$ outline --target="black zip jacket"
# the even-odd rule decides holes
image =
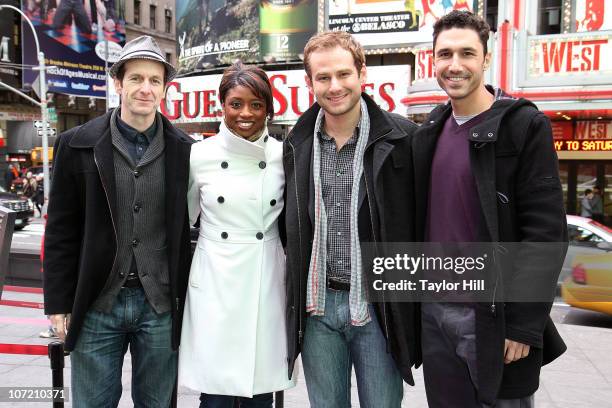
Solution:
[[[359,210],[358,219],[360,242],[413,242],[415,237],[413,170],[411,150],[411,139],[417,125],[400,116],[383,111],[367,95],[361,94],[366,102],[371,123],[369,138],[364,155],[364,175],[359,192]],[[285,206],[287,281],[287,306],[286,317],[287,325],[289,376],[292,375],[295,361],[301,350],[305,327],[306,311],[306,287],[312,246],[314,215],[314,187],[312,173],[312,158],[314,125],[320,106],[316,103],[300,117],[284,144],[284,168],[286,177]],[[420,322],[420,311],[416,303],[388,303],[374,304],[378,319],[387,342],[387,349],[391,353],[404,380],[414,386],[411,367],[420,365],[421,357],[419,340]],[[371,271],[364,269],[363,273],[367,280]]]
[[[507,99],[495,100],[483,122],[470,129],[470,163],[490,241],[499,243],[502,248],[504,242],[560,242],[559,251],[545,261],[551,270],[541,272],[555,282],[561,269],[567,247],[567,228],[558,168],[558,160],[554,149],[550,121],[533,103],[523,99]],[[478,387],[480,401],[491,404],[498,398],[504,399],[525,397],[534,393],[538,387],[541,366],[555,359],[565,351],[566,347],[549,316],[553,298],[549,302],[531,303],[503,303],[498,300],[503,297],[504,281],[512,280],[528,282],[527,269],[518,258],[511,269],[501,270],[502,278],[497,282],[496,297],[486,304],[481,303],[476,306],[476,331]],[[432,161],[437,141],[445,122],[452,112],[451,104],[446,104],[433,110],[413,138],[413,153],[416,177],[415,187],[416,205],[416,235],[418,240],[424,240],[428,204],[427,200]],[[505,337],[531,346],[529,357],[504,366],[503,355]]]

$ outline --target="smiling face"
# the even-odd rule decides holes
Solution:
[[[224,113],[225,122],[228,128],[238,135],[244,138],[249,138],[264,127],[267,113],[267,108],[265,100],[257,96],[246,86],[238,85],[228,90],[224,100],[222,104]]]
[[[318,103],[327,114],[338,117],[358,111],[360,107],[361,90],[366,78],[366,68],[362,65],[361,71],[357,70],[352,54],[339,46],[331,49],[322,49],[314,52],[309,56],[310,76],[306,76],[306,82],[309,89],[315,96]]]
[[[434,63],[437,81],[440,86],[447,94],[453,102],[460,101],[467,104],[474,102],[482,95],[482,91],[487,92],[484,86],[484,71],[489,66],[490,54],[484,55],[484,49],[477,32],[473,29],[463,28],[452,28],[440,32],[437,38],[434,51]]]
[[[115,89],[121,98],[121,118],[130,125],[136,127],[134,124],[153,121],[156,113],[164,94],[164,80],[165,70],[163,64],[154,61],[143,59],[135,59],[126,62],[123,67],[124,71],[122,79],[114,78]]]

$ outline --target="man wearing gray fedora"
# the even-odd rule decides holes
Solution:
[[[53,183],[50,195],[45,241],[44,278],[45,311],[50,317],[54,329],[71,354],[71,380],[73,407],[102,407],[117,406],[122,392],[122,367],[124,356],[129,346],[132,363],[132,399],[136,407],[169,407],[176,376],[179,335],[190,262],[190,246],[186,199],[191,139],[157,112],[167,84],[175,76],[175,70],[164,58],[153,37],[141,36],[125,44],[119,60],[109,70],[122,103],[119,107],[98,118],[62,133],[56,142]]]

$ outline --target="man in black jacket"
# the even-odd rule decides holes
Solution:
[[[298,121],[285,142],[284,165],[286,176],[287,274],[287,315],[289,376],[300,351],[311,405],[316,408],[350,406],[351,365],[355,368],[361,407],[399,407],[402,399],[402,377],[413,385],[410,366],[420,363],[416,330],[418,314],[414,304],[370,304],[366,297],[366,281],[371,269],[361,263],[362,242],[414,241],[414,197],[410,144],[415,125],[402,117],[382,111],[361,89],[366,77],[365,59],[362,48],[347,32],[326,32],[313,37],[306,46],[304,56],[307,84],[317,101]]]
[[[129,346],[132,357],[132,395],[135,406],[165,408],[169,406],[177,370],[177,354],[181,317],[189,272],[190,246],[186,198],[191,140],[157,112],[167,84],[175,72],[151,37],[143,36],[126,43],[119,60],[110,71],[121,99],[121,106],[102,116],[62,134],[56,142],[53,184],[50,197],[45,239],[44,280],[45,312],[50,316],[54,329],[71,353],[72,395],[74,406],[83,407],[117,406],[121,395],[123,357]]]
[[[533,272],[520,256],[501,265],[502,278],[494,283],[493,299],[488,303],[422,303],[422,340],[425,383],[429,405],[433,407],[477,407],[493,405],[500,407],[533,407],[533,393],[538,389],[540,367],[563,353],[565,346],[549,316],[553,295],[542,294],[541,302],[512,302],[510,288],[504,294],[502,282],[514,284],[550,280],[553,286],[565,256],[567,234],[557,159],[553,146],[551,127],[547,118],[530,101],[513,99],[502,92],[484,85],[484,71],[489,67],[490,55],[487,51],[489,28],[486,22],[470,13],[454,11],[441,18],[434,26],[433,45],[437,81],[449,96],[451,102],[435,109],[417,132],[413,141],[417,205],[417,239],[433,242],[497,242],[502,249],[505,242],[556,242],[557,249],[545,261],[545,267]],[[538,275],[524,276],[528,272]]]

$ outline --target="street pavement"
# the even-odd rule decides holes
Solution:
[[[568,351],[554,362],[543,368],[540,387],[536,394],[536,408],[551,408],[612,407],[612,316],[570,308],[558,300],[553,308],[551,315],[568,346]],[[25,344],[46,345],[50,341],[37,336],[47,328],[48,323],[41,309],[6,306],[0,305],[0,344]],[[51,386],[51,376],[48,357],[42,356],[0,354],[0,375],[2,387]],[[415,371],[415,387],[405,385],[403,407],[418,408],[427,406],[421,368]],[[298,386],[285,392],[285,408],[301,408],[309,406],[303,374],[299,363]],[[39,245],[43,226],[38,222],[15,234],[13,239],[14,245]],[[119,407],[132,407],[130,382],[131,360],[127,352],[123,368],[123,393]],[[185,388],[179,388],[178,407],[197,407],[199,393]],[[43,302],[42,294],[4,291],[1,299],[32,302]],[[16,403],[0,402],[0,407],[24,407],[49,406],[41,403]],[[354,374],[352,384],[352,406],[360,407]],[[70,387],[70,360],[67,356],[64,374],[65,386]]]
[[[540,389],[536,394],[536,406],[546,408],[608,407],[612,405],[612,317],[590,312],[574,310],[565,305],[558,304],[554,307],[552,315],[560,332],[568,346],[568,351],[560,358],[543,369]],[[49,340],[37,337],[39,333],[47,328],[47,320],[40,309],[0,306],[0,343],[47,345]],[[3,387],[51,386],[51,376],[48,357],[42,356],[0,354],[0,373]],[[415,370],[416,387],[404,386],[405,395],[402,406],[414,408],[427,406],[423,385],[422,370]],[[285,407],[309,407],[304,379],[300,368],[297,387],[285,392]],[[120,407],[131,407],[130,390],[130,378],[131,360],[128,352],[123,369],[123,383],[124,389]],[[182,387],[179,391],[178,403],[179,407],[196,407],[198,403],[198,393]],[[1,299],[34,302],[43,302],[42,294],[34,294],[5,291]],[[0,403],[0,407],[12,407],[43,406],[39,403]],[[355,378],[353,377],[352,396],[353,406],[359,407]],[[64,374],[66,386],[70,387],[69,360],[67,356]]]
[[[14,249],[39,251],[41,246],[41,240],[44,233],[44,223],[42,218],[34,217],[36,218],[31,218],[31,223],[22,230],[14,232],[11,243],[11,248]]]

